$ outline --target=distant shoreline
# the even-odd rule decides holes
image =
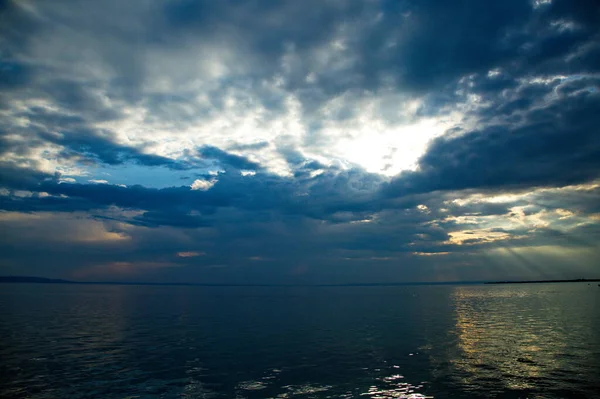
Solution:
[[[40,277],[20,276],[0,276],[0,283],[51,284],[84,285],[118,285],[141,286],[187,286],[210,287],[318,287],[381,287],[404,286],[443,285],[471,285],[494,284],[519,284],[542,283],[559,283],[582,282],[600,282],[600,279],[547,280],[501,281],[467,281],[445,282],[399,282],[377,283],[345,283],[333,284],[317,283],[311,284],[307,283],[301,284],[268,284],[218,283],[196,283],[160,282],[98,282],[76,281],[60,279],[53,279]]]
[[[502,281],[486,282],[483,284],[525,284],[548,283],[561,283],[584,282],[600,282],[600,279],[565,279],[561,280],[535,280],[513,281]]]
[[[243,283],[196,283],[174,282],[118,282],[97,281],[93,282],[85,281],[76,281],[60,279],[53,279],[40,277],[18,276],[0,276],[0,283],[23,283],[46,284],[94,285],[128,285],[151,286],[190,286],[213,287],[366,287],[389,286],[431,285],[481,285],[485,281],[445,282],[408,282],[370,283],[338,283],[340,284],[316,283],[312,284],[308,283],[287,284],[283,283],[279,284]]]

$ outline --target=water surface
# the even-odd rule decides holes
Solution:
[[[594,398],[600,381],[600,286],[583,283],[486,286],[313,287],[217,287],[0,284],[0,398],[400,398],[426,396],[438,398]]]

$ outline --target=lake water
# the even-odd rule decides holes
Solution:
[[[400,398],[425,396],[437,398],[600,398],[600,288],[596,283],[515,285],[358,287],[202,287],[85,285],[0,284],[0,398]]]

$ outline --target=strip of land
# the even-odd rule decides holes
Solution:
[[[0,283],[44,283],[67,284],[74,283],[76,282],[60,279],[53,279],[40,277],[20,276],[0,276]]]
[[[567,279],[563,280],[535,280],[513,281],[501,281],[487,282],[484,284],[521,284],[544,283],[561,283],[584,282],[600,282],[600,279]]]
[[[271,284],[249,283],[229,283],[173,282],[130,282],[108,281],[78,281],[59,279],[53,279],[40,277],[20,276],[0,276],[0,283],[67,284],[94,285],[130,285],[153,286],[191,286],[214,287],[377,287],[427,285],[473,285],[482,284],[484,281],[448,282],[377,282],[355,283],[298,283],[294,284],[276,283]]]
[[[512,281],[494,281],[490,282],[478,281],[432,282],[385,282],[363,283],[340,283],[336,284],[316,283],[311,284],[307,283],[289,284],[268,284],[204,283],[153,282],[123,282],[105,281],[87,282],[58,279],[53,279],[40,277],[20,276],[0,276],[0,283],[30,283],[53,284],[70,284],[93,285],[147,285],[151,286],[158,285],[183,286],[231,287],[377,287],[427,285],[467,285],[490,284],[522,284],[547,283],[600,282],[600,279],[575,279],[553,280],[534,280]]]

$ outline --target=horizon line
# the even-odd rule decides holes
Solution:
[[[50,278],[31,276],[0,276],[0,283],[33,283],[66,284],[95,285],[138,285],[161,286],[193,286],[216,287],[361,287],[423,285],[472,285],[495,284],[515,284],[538,283],[593,282],[599,282],[600,278],[585,279],[587,278],[571,279],[539,280],[515,280],[493,281],[486,280],[468,281],[445,281],[441,282],[429,281],[397,282],[366,282],[344,283],[213,283],[191,282],[138,282],[116,281],[82,281]]]

